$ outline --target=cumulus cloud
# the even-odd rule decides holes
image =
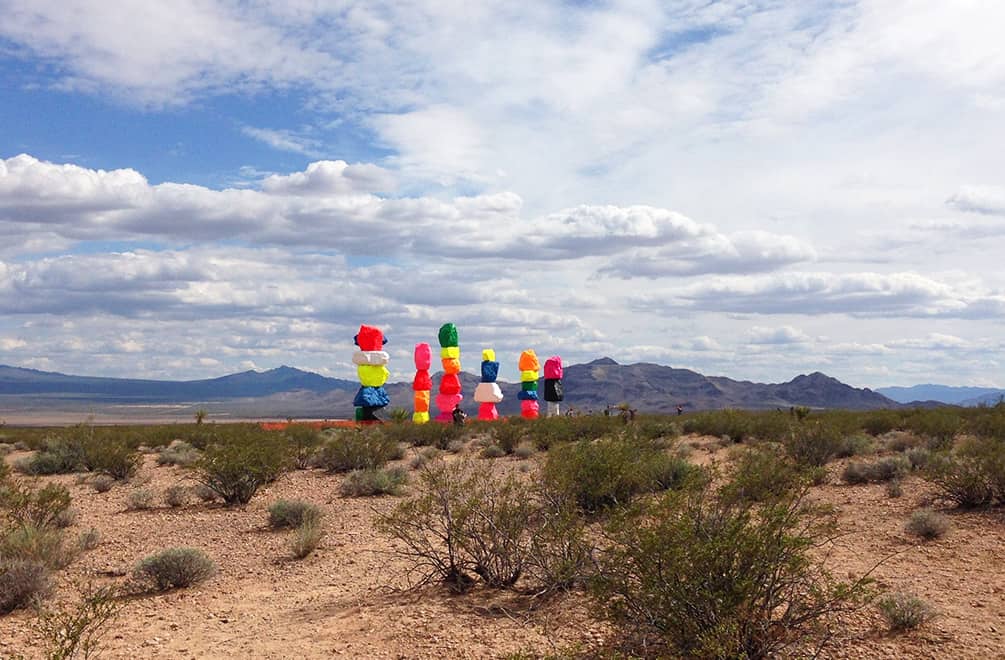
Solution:
[[[304,172],[298,172],[287,175],[272,174],[262,181],[262,190],[274,194],[312,195],[342,195],[358,193],[390,192],[395,186],[393,176],[389,171],[377,165],[365,163],[350,165],[343,161],[321,161],[310,163]]]
[[[805,343],[810,341],[810,337],[800,330],[791,326],[786,326],[776,327],[767,327],[753,326],[746,334],[746,340],[752,344],[769,344],[773,345],[784,344],[798,344]]]
[[[619,256],[608,266],[601,269],[601,273],[627,278],[640,276],[655,278],[674,275],[689,276],[713,273],[755,273],[773,271],[792,264],[816,260],[817,254],[812,246],[794,237],[761,231],[747,231],[726,235],[710,232],[661,249],[641,249]]]
[[[989,290],[975,292],[968,283],[956,286],[915,273],[904,272],[891,274],[871,273],[781,273],[767,276],[737,277],[720,277],[686,286],[672,292],[636,296],[636,305],[753,314],[794,314],[799,315],[844,314],[861,317],[896,317],[1001,318],[1005,311],[1005,295]]]
[[[383,198],[371,193],[393,185],[387,171],[376,165],[326,161],[313,162],[302,172],[264,177],[259,189],[213,189],[190,184],[169,182],[151,185],[135,170],[102,171],[45,162],[23,155],[8,159],[0,173],[0,218],[15,227],[41,223],[68,238],[96,240],[151,236],[182,243],[194,240],[241,240],[264,244],[338,249],[341,253],[424,258],[434,255],[463,259],[571,260],[626,254],[604,269],[622,276],[691,275],[704,272],[735,273],[768,271],[815,256],[813,249],[791,237],[756,231],[725,235],[680,213],[649,206],[580,205],[536,218],[523,216],[521,197],[509,192],[441,200],[428,197]]]
[[[962,188],[947,200],[948,205],[959,210],[997,216],[1005,216],[1005,188],[986,186],[967,186]]]

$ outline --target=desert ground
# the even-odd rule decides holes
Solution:
[[[74,600],[75,585],[121,583],[140,558],[173,545],[201,548],[218,564],[218,575],[194,587],[130,598],[103,637],[101,658],[498,658],[519,652],[538,656],[601,642],[606,628],[590,618],[586,597],[573,593],[533,605],[529,597],[479,586],[465,595],[451,595],[440,584],[409,588],[405,562],[391,553],[391,544],[371,527],[375,514],[395,506],[400,497],[349,498],[338,495],[342,477],[317,470],[292,471],[258,492],[248,506],[230,507],[193,501],[179,509],[166,506],[160,496],[172,484],[191,483],[183,467],[157,465],[149,454],[134,480],[159,494],[154,509],[129,511],[125,499],[133,484],[119,484],[103,494],[71,474],[39,478],[39,482],[57,481],[68,486],[79,514],[70,534],[93,527],[100,531],[100,544],[61,572],[55,603]],[[891,634],[874,606],[867,606],[849,617],[823,656],[837,658],[1005,658],[1005,516],[1002,511],[963,512],[948,510],[953,527],[944,538],[922,543],[905,533],[904,524],[911,511],[931,502],[931,487],[915,475],[905,479],[901,498],[889,498],[882,484],[850,486],[839,482],[843,460],[830,463],[831,481],[813,489],[814,498],[837,507],[841,534],[826,552],[829,569],[836,575],[858,575],[870,569],[879,589],[911,591],[937,608],[938,617],[913,631]],[[327,534],[317,551],[301,561],[292,559],[288,532],[269,530],[266,508],[279,498],[308,500],[323,508]],[[19,610],[0,618],[0,656],[38,657],[41,649],[32,629],[33,611]],[[692,447],[691,460],[703,463],[725,460],[727,450],[716,438],[688,436],[679,441]],[[524,459],[511,456],[489,459],[495,472],[515,471],[532,479],[543,454]],[[398,465],[407,467],[418,449],[410,447]],[[477,454],[476,438],[458,456]],[[14,461],[27,452],[13,452],[5,460]]]

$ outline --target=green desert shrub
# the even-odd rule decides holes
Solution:
[[[150,586],[153,590],[160,591],[191,586],[212,577],[216,571],[215,563],[201,550],[187,547],[173,547],[149,556],[140,561],[132,573],[138,583]]]
[[[784,444],[791,457],[799,464],[813,467],[825,465],[837,455],[844,443],[845,432],[839,425],[826,423],[826,421],[807,421],[794,426],[792,433],[785,439]]]
[[[755,446],[741,449],[733,455],[734,470],[726,492],[739,499],[760,502],[768,501],[788,494],[805,483],[807,476],[805,470],[796,464],[787,454],[782,446],[777,444],[762,443]]]
[[[288,468],[290,460],[288,447],[284,439],[277,434],[262,433],[246,437],[208,445],[195,465],[195,479],[215,492],[229,505],[248,503],[260,487],[275,480]]]
[[[956,409],[945,407],[916,410],[905,419],[905,427],[914,433],[925,438],[928,446],[931,450],[946,449],[951,447],[955,437],[963,428],[963,420],[960,414]]]
[[[433,423],[420,424],[397,424],[385,425],[379,429],[370,431],[383,435],[386,441],[394,444],[403,443],[414,446],[432,446],[441,449],[446,449],[451,442],[459,439],[464,432],[464,428],[451,424]]]
[[[900,498],[903,494],[903,489],[902,482],[898,479],[890,480],[886,485],[885,490],[887,497],[892,498]]]
[[[321,511],[316,505],[302,500],[291,500],[281,499],[270,505],[268,509],[269,517],[269,526],[274,529],[293,528],[301,525],[304,521],[321,519]]]
[[[387,469],[359,470],[348,473],[343,480],[339,492],[346,497],[374,496],[387,494],[392,495],[399,495],[403,487],[408,481],[408,474],[403,468],[398,467]]]
[[[56,608],[41,608],[34,629],[44,642],[47,660],[68,660],[76,658],[99,658],[101,647],[101,638],[105,628],[118,614],[124,604],[119,597],[119,589],[115,586],[95,587],[88,585],[82,589],[80,601],[71,605],[63,604]]]
[[[0,614],[5,614],[15,610],[29,607],[48,597],[53,590],[48,568],[41,561],[10,558],[0,559]]]
[[[72,473],[82,469],[81,456],[64,443],[53,445],[53,449],[38,451],[34,454],[17,460],[14,465],[16,470],[27,475],[37,476]]]
[[[896,592],[885,596],[877,602],[877,606],[891,630],[896,632],[915,629],[933,618],[935,614],[933,609],[929,604],[912,594],[901,592]]]
[[[763,442],[782,442],[791,432],[794,423],[790,415],[782,411],[759,412],[749,417],[749,433],[751,437]]]
[[[325,534],[322,520],[318,519],[306,519],[295,528],[292,536],[291,545],[291,551],[294,557],[298,559],[302,559],[308,556],[318,548]]]
[[[375,469],[382,467],[389,461],[401,458],[403,453],[397,440],[391,435],[375,430],[352,430],[338,432],[325,442],[318,451],[314,459],[316,465],[332,473],[350,472],[354,470]]]
[[[39,489],[33,489],[26,484],[9,482],[0,483],[0,509],[11,524],[29,524],[41,527],[61,527],[71,506],[72,499],[67,488],[59,484],[50,483]]]
[[[901,417],[897,412],[890,410],[879,410],[867,413],[864,417],[861,424],[862,429],[871,436],[876,437],[897,429],[901,423]]]
[[[543,490],[538,492],[538,502],[534,515],[524,568],[529,579],[533,581],[535,591],[541,594],[569,590],[584,585],[590,574],[593,561],[593,546],[587,536],[586,524],[574,502],[558,494]]]
[[[313,455],[322,442],[321,432],[313,427],[305,424],[290,424],[285,429],[284,436],[289,444],[291,456],[296,469],[307,469],[311,464]]]
[[[530,433],[532,425],[524,422],[518,422],[514,419],[492,425],[491,435],[497,447],[502,450],[503,454],[511,454]]]
[[[738,410],[726,409],[721,411],[706,412],[688,415],[683,423],[683,432],[687,433],[719,437],[729,437],[732,442],[737,443],[742,442],[750,436],[754,424],[755,414]],[[764,427],[760,427],[761,432],[768,435]]]
[[[844,458],[872,453],[874,447],[873,440],[870,436],[861,434],[855,434],[844,437],[835,454],[835,458]]]
[[[929,509],[920,509],[913,512],[906,523],[906,530],[911,534],[925,540],[931,540],[943,537],[949,531],[950,525],[949,519],[943,514]]]
[[[42,526],[29,522],[14,525],[5,530],[0,538],[0,557],[7,559],[40,562],[50,569],[58,569],[69,565],[74,559],[73,549],[66,547],[63,531],[52,527]]]
[[[142,460],[142,455],[124,440],[110,437],[100,434],[86,434],[79,438],[79,445],[81,449],[81,461],[86,470],[108,475],[118,480],[128,479],[135,474]]]
[[[635,442],[620,438],[606,438],[594,441],[581,441],[556,447],[549,452],[542,477],[549,490],[564,494],[574,500],[582,510],[590,513],[628,502],[637,495],[674,487],[696,473],[697,469],[679,457],[671,456],[652,444]]]
[[[990,438],[969,438],[953,453],[942,452],[931,455],[923,474],[925,478],[934,484],[939,495],[961,507],[973,507],[988,506],[1005,502],[1005,440]]]
[[[604,543],[590,590],[600,612],[612,624],[616,638],[629,657],[761,658],[783,656],[796,644],[825,643],[839,615],[861,604],[868,594],[866,581],[844,584],[832,579],[811,551],[833,532],[833,520],[819,509],[806,503],[803,489],[760,504],[717,490],[707,481],[642,502],[616,513],[604,527]]]
[[[475,466],[465,460],[452,463],[432,462],[420,471],[416,495],[402,502],[389,513],[379,515],[375,523],[378,530],[395,541],[395,551],[406,560],[414,577],[421,583],[440,580],[453,592],[464,592],[474,584],[476,575],[491,587],[507,587],[513,585],[522,573],[526,558],[534,509],[523,485],[514,478],[495,479],[487,468]]]

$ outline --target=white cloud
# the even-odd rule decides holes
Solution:
[[[1005,216],[1005,188],[986,186],[965,186],[947,200],[948,205],[959,210],[999,216]]]
[[[272,174],[262,181],[262,189],[266,192],[274,194],[324,195],[345,195],[355,193],[390,192],[395,186],[392,174],[384,168],[368,163],[350,165],[343,161],[321,161],[310,163],[304,172],[298,172],[287,175]]]
[[[791,326],[767,327],[754,326],[746,334],[747,341],[752,344],[769,344],[773,345],[786,344],[802,344],[810,341],[810,337],[800,330]]]
[[[316,139],[295,134],[293,131],[282,129],[280,130],[245,126],[240,129],[244,134],[268,145],[276,150],[297,153],[312,157],[320,157],[321,142]]]
[[[915,273],[868,273],[835,274],[819,273],[785,273],[764,276],[738,277],[718,277],[663,293],[636,296],[636,306],[666,306],[667,310],[688,309],[753,314],[784,314],[805,315],[844,314],[861,317],[938,317],[984,319],[1001,319],[1005,314],[1005,295],[989,290],[974,290],[969,282],[957,286]]]

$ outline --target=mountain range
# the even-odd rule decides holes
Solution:
[[[972,406],[997,403],[1005,394],[1005,390],[994,388],[966,387],[958,387],[933,384],[923,384],[907,387],[885,387],[874,390],[899,403],[910,403],[920,401],[935,401],[947,404],[966,406]]]
[[[200,406],[215,416],[351,418],[358,382],[332,378],[286,366],[262,372],[248,371],[211,379],[187,381],[170,381],[76,376],[0,365],[0,407],[5,411],[17,410],[19,406],[33,406],[39,409],[113,407],[120,411],[142,407],[166,407],[186,416]],[[766,384],[708,376],[689,370],[648,363],[622,365],[607,357],[564,368],[565,408],[599,412],[608,406],[624,402],[643,412],[673,413],[679,404],[687,411],[728,408],[767,409],[805,406],[818,408],[873,409],[899,406],[896,401],[872,390],[852,387],[822,373],[803,374],[783,384]],[[411,382],[387,383],[386,388],[392,402],[391,407],[412,408]],[[501,415],[518,414],[520,383],[499,382],[506,399],[498,406]],[[472,392],[480,377],[462,371],[463,392]],[[464,403],[472,413],[477,405],[468,396]],[[433,374],[434,385],[440,374]]]

